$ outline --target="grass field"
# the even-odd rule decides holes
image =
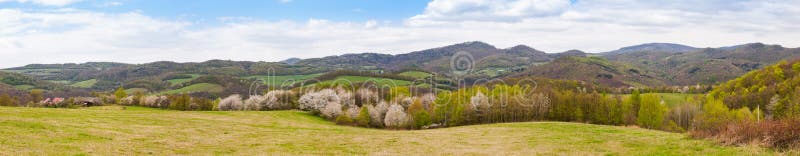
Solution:
[[[69,86],[80,88],[90,88],[94,86],[97,82],[97,80],[95,79],[89,79],[91,80],[87,80],[74,83]]]
[[[36,88],[34,87],[36,86],[28,85],[17,85],[13,87],[20,90],[28,90]]]
[[[328,80],[320,82],[321,83],[327,83],[348,84],[354,83],[369,82],[373,82],[377,84],[379,86],[404,86],[412,84],[412,82],[403,80],[399,80],[384,78],[369,77],[361,76],[340,76],[333,80]]]
[[[195,84],[178,89],[161,92],[161,94],[178,94],[183,93],[202,92],[206,92],[215,93],[222,92],[224,89],[221,85],[208,83],[197,83],[199,84]]]
[[[424,72],[418,71],[407,71],[405,72],[399,73],[398,75],[411,77],[414,78],[419,79],[426,78],[432,76],[432,74]]]
[[[191,78],[177,79],[171,79],[166,81],[168,82],[172,85],[182,84],[183,83],[188,82],[197,78],[201,76],[198,74],[186,74],[191,76]]]
[[[263,81],[265,85],[271,85],[269,86],[280,85],[284,85],[284,83],[286,83],[285,85],[291,85],[291,83],[301,83],[306,80],[313,79],[323,74],[321,72],[320,74],[300,75],[294,75],[272,76],[264,76],[266,75],[250,76],[244,78],[247,79],[255,79]]]
[[[295,154],[304,155],[401,155],[407,154],[426,155],[771,155],[770,151],[754,147],[721,147],[707,141],[690,139],[683,134],[665,132],[635,128],[553,122],[508,123],[457,127],[429,130],[399,131],[340,126],[304,112],[290,111],[256,112],[188,112],[159,110],[136,107],[105,106],[81,109],[26,108],[0,107],[0,155],[277,155]]]

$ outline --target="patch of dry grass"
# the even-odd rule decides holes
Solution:
[[[50,155],[54,154],[69,155],[79,154],[98,155],[140,155],[145,154],[168,155],[216,155],[223,154],[246,155],[281,154],[324,154],[389,155],[412,154],[435,155],[530,155],[534,154],[553,155],[755,155],[770,155],[770,151],[756,147],[721,147],[708,141],[688,139],[684,134],[662,132],[636,128],[552,122],[511,123],[469,126],[429,130],[407,131],[396,131],[340,126],[303,112],[293,111],[251,112],[186,112],[159,110],[135,107],[120,108],[116,106],[85,109],[60,109],[0,107],[0,155]]]

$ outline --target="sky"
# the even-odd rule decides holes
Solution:
[[[655,42],[677,43],[697,47],[721,47],[757,42],[794,47],[800,46],[800,0],[703,0],[673,0],[651,1],[625,0],[414,0],[240,0],[231,1],[198,0],[0,0],[0,69],[36,63],[68,63],[103,62],[144,63],[158,61],[197,62],[214,59],[249,61],[278,61],[294,57],[309,58],[367,52],[398,54],[472,41],[482,41],[503,49],[522,44],[550,53],[577,49],[589,52],[605,52],[632,45]]]

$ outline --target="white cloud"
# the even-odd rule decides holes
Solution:
[[[423,14],[417,15],[411,18],[411,20],[433,20],[456,21],[489,21],[512,20],[516,20],[521,18],[551,16],[559,15],[570,6],[570,0],[434,0],[428,4]]]
[[[29,3],[37,4],[39,5],[58,6],[63,6],[75,3],[83,0],[0,0],[0,3],[7,2]]]
[[[0,57],[0,68],[18,66],[33,63],[56,63],[98,61],[111,61],[131,63],[140,63],[165,60],[182,62],[215,59],[262,61],[277,61],[291,57],[307,58],[358,52],[403,53],[468,41],[480,40],[504,48],[523,43],[548,52],[558,52],[574,49],[596,52],[612,50],[624,46],[649,42],[670,42],[702,47],[715,47],[754,42],[762,42],[794,47],[800,46],[797,37],[800,33],[800,8],[795,1],[744,1],[738,2],[685,1],[681,2],[601,1],[584,0],[573,4],[548,3],[534,4],[518,1],[506,3],[472,0],[462,4],[451,1],[431,2],[425,12],[407,19],[403,23],[393,24],[389,21],[370,20],[361,22],[333,21],[322,19],[311,19],[303,21],[266,21],[249,17],[222,17],[218,19],[223,25],[209,26],[199,22],[153,18],[138,12],[116,14],[70,9],[35,11],[16,9],[0,9]],[[557,9],[549,9],[550,4],[557,4]]]
[[[100,7],[114,7],[123,5],[123,3],[122,2],[114,1],[107,1],[109,2],[104,2],[97,4],[95,4],[95,6]]]

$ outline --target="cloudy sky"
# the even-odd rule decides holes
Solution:
[[[234,1],[196,0],[0,0],[0,68],[19,66],[34,63],[79,63],[93,61],[107,61],[133,63],[160,61],[194,62],[215,59],[262,61],[277,61],[292,57],[309,58],[349,53],[372,52],[396,54],[470,41],[483,41],[501,48],[524,44],[548,52],[558,52],[575,49],[591,52],[602,52],[637,44],[653,42],[668,42],[700,47],[718,47],[757,42],[795,47],[800,46],[800,0],[769,1],[693,0],[638,1],[634,0],[435,0],[431,1],[413,0],[238,0]]]

